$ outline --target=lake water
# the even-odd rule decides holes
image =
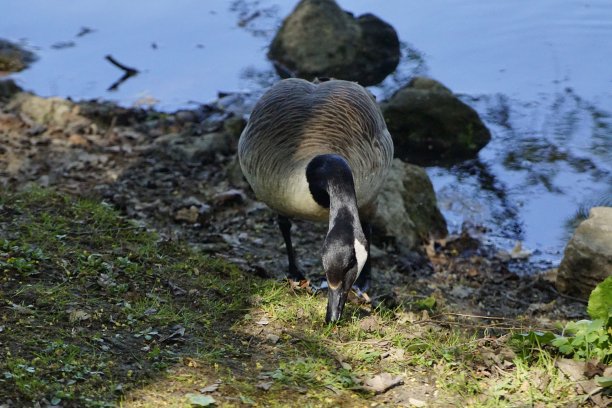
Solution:
[[[559,0],[515,1],[436,0],[424,2],[407,2],[403,0],[341,0],[341,7],[358,15],[370,11],[394,26],[403,44],[403,59],[396,73],[372,91],[383,99],[416,74],[430,76],[445,84],[479,112],[494,136],[492,142],[480,152],[479,160],[448,168],[428,167],[451,231],[458,231],[466,223],[487,226],[485,238],[508,250],[519,240],[542,266],[558,263],[572,228],[572,218],[596,204],[612,205],[612,3],[608,0],[579,1]],[[296,3],[264,0],[222,0],[128,1],[10,0],[3,2],[0,37],[22,43],[41,57],[30,69],[13,76],[21,86],[43,96],[60,96],[81,99],[102,98],[123,104],[154,103],[157,109],[172,110],[214,100],[219,92],[259,92],[277,79],[265,53],[277,27]],[[110,54],[119,61],[142,71],[113,91],[106,90],[123,74],[103,58]]]

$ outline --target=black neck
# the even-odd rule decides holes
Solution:
[[[333,154],[324,154],[315,157],[309,163],[306,169],[306,176],[313,199],[322,207],[330,209],[330,220],[335,217],[340,207],[348,208],[352,212],[357,212],[356,203],[355,190],[352,172],[348,162],[341,156]]]

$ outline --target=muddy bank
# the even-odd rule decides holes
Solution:
[[[200,251],[228,259],[250,273],[276,279],[284,277],[286,262],[284,247],[272,212],[256,200],[242,178],[235,157],[235,146],[244,122],[241,97],[234,95],[196,109],[168,114],[149,109],[128,109],[104,102],[74,103],[59,99],[42,99],[24,93],[4,97],[0,106],[0,185],[7,189],[20,189],[31,182],[75,194],[97,197],[117,208],[128,217],[157,230],[167,237],[188,242]],[[584,303],[558,295],[548,276],[520,277],[509,270],[514,263],[528,269],[519,249],[514,253],[502,253],[478,240],[478,227],[459,236],[433,242],[416,251],[402,252],[389,240],[375,240],[373,251],[373,286],[369,294],[375,304],[382,302],[391,306],[410,303],[428,296],[435,297],[439,306],[477,314],[538,318],[545,324],[549,319],[578,318],[584,314]],[[297,254],[306,275],[318,284],[324,278],[318,255],[326,226],[297,221],[294,232]]]

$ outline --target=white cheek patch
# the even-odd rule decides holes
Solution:
[[[357,239],[355,239],[354,243],[354,247],[358,268],[357,277],[358,277],[362,270],[367,260],[368,254],[366,249],[364,245],[360,243]]]

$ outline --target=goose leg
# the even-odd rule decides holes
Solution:
[[[289,266],[288,271],[288,278],[295,281],[299,281],[305,279],[304,275],[299,269],[296,262],[296,258],[294,249],[292,245],[291,238],[291,221],[285,216],[278,214],[278,224],[282,234],[286,246]]]
[[[367,259],[361,272],[354,284],[360,292],[365,292],[369,288],[371,279],[370,243],[371,237],[371,223],[362,220],[361,226],[366,239],[367,245]]]

